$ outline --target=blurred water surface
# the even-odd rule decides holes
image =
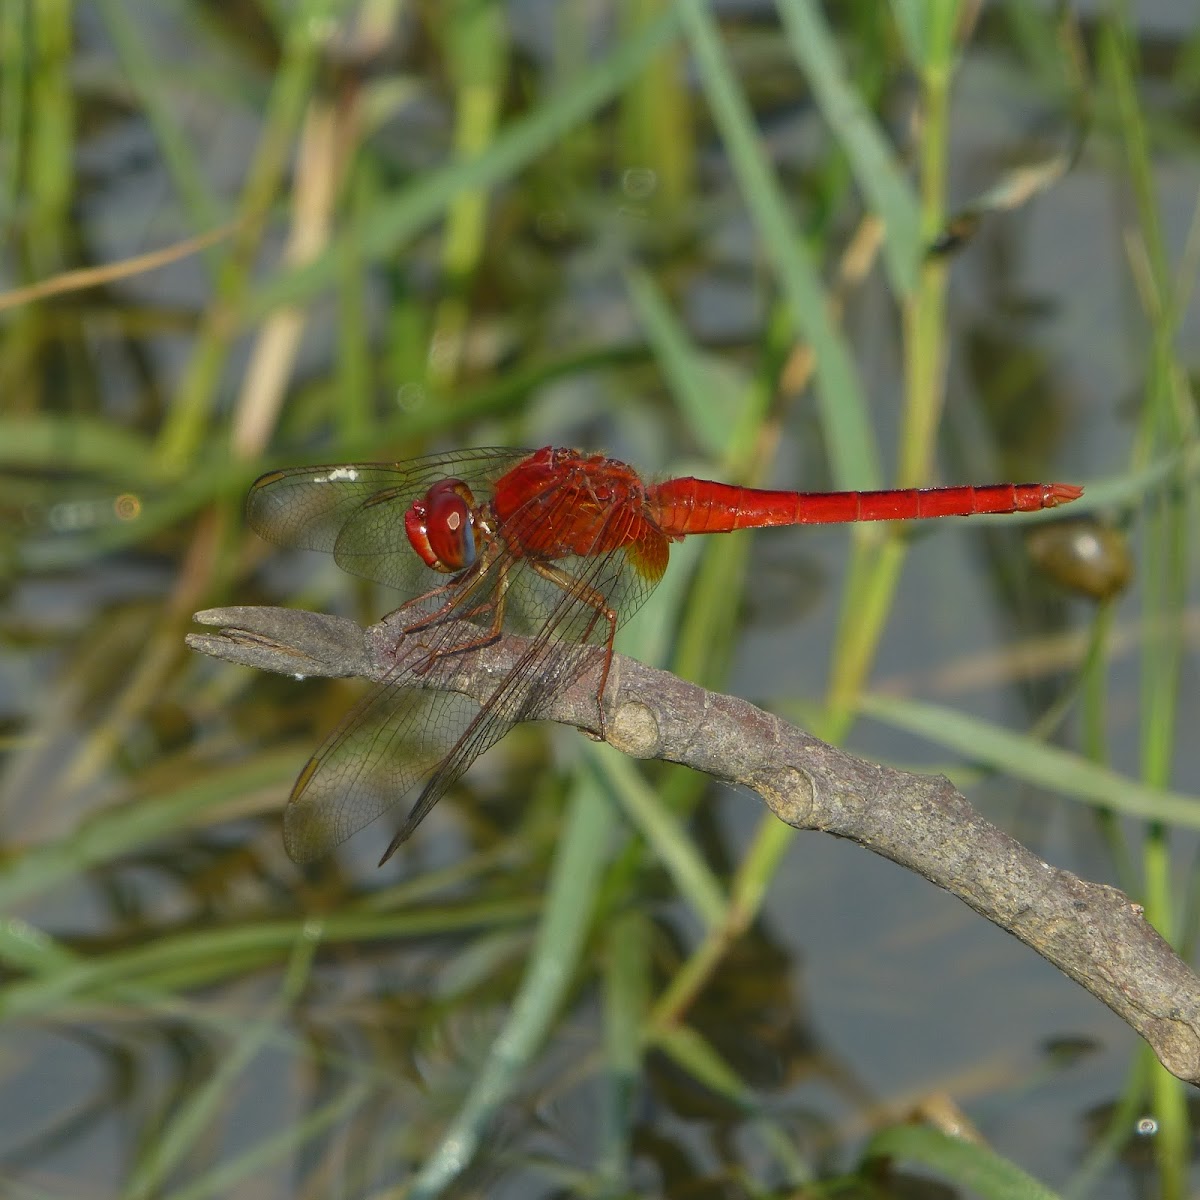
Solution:
[[[760,485],[830,488],[834,476],[812,389],[777,385],[793,341],[781,332],[772,268],[690,60],[678,59],[641,99],[628,89],[482,197],[456,197],[389,254],[346,252],[283,341],[278,413],[259,411],[273,374],[258,295],[281,276],[280,259],[384,219],[456,153],[490,136],[488,104],[501,125],[537,111],[637,24],[635,5],[523,3],[486,8],[483,30],[431,7],[313,6],[309,62],[299,19],[252,4],[76,3],[59,27],[22,14],[47,40],[21,69],[27,102],[62,106],[58,144],[45,106],[22,119],[41,129],[41,172],[6,155],[4,288],[142,253],[247,214],[253,240],[227,242],[150,273],[7,311],[0,331],[0,546],[5,604],[0,619],[0,834],[5,845],[0,1166],[17,1195],[365,1195],[408,1178],[444,1131],[507,1016],[533,941],[571,773],[588,750],[569,730],[521,729],[475,767],[384,871],[372,867],[392,828],[364,831],[330,863],[301,872],[282,855],[278,816],[294,774],[358,693],[352,685],[253,676],[182,651],[190,612],[222,603],[281,603],[375,619],[398,602],[317,558],[275,552],[244,533],[239,498],[258,472],[283,463],[402,458],[456,445],[575,445],[606,450],[654,474],[748,472]],[[699,920],[618,815],[595,944],[546,1043],[502,1113],[460,1194],[550,1197],[619,1177],[637,1194],[783,1194],[796,1183],[760,1117],[771,1118],[815,1177],[850,1169],[867,1133],[928,1094],[950,1094],[998,1151],[1053,1187],[1071,1180],[1089,1146],[1087,1117],[1122,1090],[1138,1040],[1118,1019],[1027,949],[927,883],[860,849],[809,833],[794,838],[759,919],[731,951],[687,1015],[763,1106],[750,1115],[653,1050],[620,1106],[599,1071],[605,1032],[605,922],[640,914],[656,979],[667,979],[700,939]],[[936,481],[1101,480],[1129,469],[1152,365],[1152,334],[1137,291],[1135,200],[1103,75],[1093,80],[1094,123],[1078,160],[1059,182],[1014,209],[989,212],[949,266],[947,393]],[[1095,610],[1035,575],[1016,525],[950,523],[919,531],[871,671],[871,685],[1024,731],[1078,678],[1080,651],[1047,652],[1042,670],[1017,668],[1018,649],[1087,635]],[[736,638],[703,669],[705,683],[788,712],[824,701],[852,534],[834,528],[745,535],[749,582],[736,602]],[[966,207],[1015,167],[1061,153],[1079,131],[1035,5],[990,4],[961,51],[947,152],[949,211]],[[723,43],[795,220],[830,277],[863,212],[844,161],[767,4],[719,5]],[[1186,272],[1198,186],[1194,24],[1164,3],[1136,5],[1137,87],[1157,135],[1152,184],[1168,256]],[[999,775],[970,779],[970,799],[1049,861],[1092,879],[1123,883],[1090,809]],[[903,425],[903,326],[883,267],[845,291],[842,319],[889,476]],[[914,90],[891,26],[840,13],[842,49],[901,157],[911,159]],[[1107,673],[1108,761],[1138,776],[1145,596],[1141,574],[1110,615],[1118,640]],[[720,878],[733,873],[762,820],[759,798],[649,767],[650,785],[697,808],[688,828]],[[636,268],[655,280],[704,367],[710,427],[679,398],[629,282]],[[863,720],[848,739],[859,754],[939,770],[954,764],[925,742]],[[671,646],[702,549],[689,543],[643,619]],[[1194,729],[1200,709],[1192,641],[1178,671],[1177,729]],[[1090,1195],[1141,1195],[1147,1164],[1111,1163]],[[1196,790],[1200,747],[1184,736],[1173,749],[1170,787]],[[1186,364],[1200,325],[1193,291],[1174,315],[1173,344]],[[1089,52],[1107,35],[1102,5],[1080,6],[1078,35]],[[622,1118],[632,1128],[628,1174],[603,1157]],[[741,426],[757,385],[774,392],[755,440]],[[305,920],[327,920],[316,961],[305,968]],[[1180,832],[1170,855],[1186,877],[1197,839]],[[243,189],[276,170],[263,215]],[[1196,609],[1195,565],[1186,564],[1186,612]],[[1067,1040],[1081,1051],[1064,1066],[1049,1049]],[[1075,717],[1055,737],[1078,749]],[[302,151],[329,156],[315,176]]]

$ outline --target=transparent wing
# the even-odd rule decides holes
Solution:
[[[432,772],[467,731],[480,710],[472,700],[452,692],[423,690],[408,686],[384,683],[375,688],[346,718],[308,763],[296,784],[284,814],[284,845],[290,857],[298,863],[320,858],[404,799],[418,781]],[[507,732],[507,726],[497,731],[496,738]]]
[[[480,500],[488,496],[491,483],[527,457],[532,451],[508,448],[485,448],[434,455],[395,464],[356,463],[290,468],[264,474],[251,487],[246,504],[246,519],[251,528],[265,539],[283,547],[331,552],[340,566],[353,574],[406,590],[436,576],[414,555],[404,530],[404,515],[411,504],[435,483],[450,476],[464,480]]]
[[[549,608],[541,636],[533,637],[518,662],[510,670],[434,770],[406,820],[379,861],[383,864],[410,836],[444,793],[458,780],[476,758],[503,737],[518,722],[540,718],[555,695],[585,673],[607,653],[611,626],[595,607],[558,583],[539,577],[535,586],[532,570],[525,569],[520,587],[546,591]],[[623,548],[589,559],[579,559],[591,568],[574,576],[575,582],[598,591],[610,578],[629,583],[628,554]],[[644,581],[636,604],[642,603],[656,582]]]
[[[402,843],[473,761],[520,721],[540,717],[549,699],[589,667],[589,659],[607,653],[614,622],[625,620],[650,594],[666,566],[667,538],[654,525],[643,524],[636,539],[604,552],[573,555],[536,565],[504,550],[482,575],[461,580],[459,596],[444,610],[424,598],[408,608],[410,631],[399,634],[394,670],[345,719],[308,763],[297,782],[285,813],[285,845],[296,862],[319,858],[405,798],[423,780],[425,785],[384,859]],[[415,674],[430,657],[463,652],[462,620],[467,616],[482,638],[494,624],[495,605],[503,603],[504,627],[532,635],[523,654],[480,705],[456,693],[415,688]],[[512,520],[556,521],[566,501],[564,492],[535,496]],[[598,520],[594,546],[612,544],[612,522],[629,521],[629,515],[618,509]],[[421,624],[438,611],[437,624]]]

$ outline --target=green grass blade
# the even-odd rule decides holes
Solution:
[[[1066,750],[1047,745],[1025,735],[1008,731],[965,713],[935,705],[864,694],[858,711],[925,738],[945,748],[955,750],[974,762],[984,764],[1015,779],[1063,793],[1130,817],[1167,822],[1200,829],[1200,798],[1147,786]]]
[[[857,185],[873,211],[884,221],[887,233],[884,251],[893,289],[901,297],[913,291],[923,250],[920,232],[920,213],[915,194],[875,119],[847,77],[837,43],[817,4],[809,0],[780,0],[778,5],[791,49],[803,69],[820,108],[849,158]]]
[[[456,162],[422,177],[420,181],[364,217],[360,226],[336,238],[325,252],[311,262],[281,274],[251,294],[243,308],[243,316],[253,320],[282,305],[303,302],[334,282],[339,270],[339,261],[350,245],[364,261],[390,255],[442,213],[460,191],[490,189],[536,159],[565,134],[617,95],[677,33],[678,19],[672,10],[624,43],[558,94],[547,98],[536,111],[504,128],[484,153],[463,162]]]
[[[351,1116],[371,1095],[373,1086],[364,1082],[353,1082],[327,1102],[273,1136],[263,1139],[246,1152],[220,1161],[220,1165],[178,1190],[165,1194],[165,1200],[206,1200],[210,1197],[224,1197],[234,1194],[235,1187],[264,1166],[283,1161],[296,1154],[297,1149],[333,1128],[345,1127]]]
[[[98,814],[84,822],[71,836],[27,848],[0,867],[0,911],[9,911],[18,903],[43,893],[90,868],[202,821],[205,811],[233,796],[250,794],[261,788],[277,786],[282,804],[298,760],[295,748],[264,754],[243,765],[204,773],[197,782]]]
[[[633,1153],[631,1143],[637,1120],[637,1101],[642,1064],[642,1025],[649,1003],[651,951],[654,931],[652,923],[642,911],[630,910],[620,913],[608,928],[604,969],[604,1045],[606,1073],[599,1117],[600,1131],[596,1169],[608,1186],[609,1194],[616,1195],[629,1186],[628,1174]]]
[[[208,183],[203,169],[175,115],[169,91],[177,85],[174,65],[162,60],[156,60],[142,39],[140,23],[132,19],[123,0],[100,0],[99,9],[122,64],[126,81],[135,94],[153,131],[167,171],[179,193],[193,229],[202,230],[217,225],[227,217]]]
[[[681,0],[680,4],[706,96],[767,255],[778,276],[780,286],[790,306],[798,334],[806,339],[816,355],[816,394],[834,481],[839,488],[875,488],[882,478],[879,456],[863,393],[847,345],[831,319],[820,272],[793,223],[779,183],[768,163],[751,109],[728,62],[716,24],[702,0]]]
[[[865,1154],[866,1160],[877,1159],[915,1163],[938,1172],[959,1187],[988,1200],[1057,1200],[1057,1194],[988,1148],[955,1138],[930,1128],[906,1125],[886,1129],[871,1140]]]
[[[719,927],[728,917],[728,904],[722,886],[709,867],[702,854],[678,818],[663,804],[660,792],[652,787],[629,759],[608,747],[591,747],[597,765],[646,840],[671,877],[677,889],[709,928]]]
[[[119,479],[129,488],[147,479],[151,466],[149,442],[143,436],[107,420],[42,412],[16,416],[0,417],[0,465],[78,474],[98,474]]]
[[[508,1018],[476,1076],[465,1102],[405,1194],[412,1200],[425,1200],[441,1194],[471,1164],[496,1113],[518,1085],[522,1073],[545,1036],[573,980],[590,924],[606,857],[603,851],[612,833],[614,809],[594,771],[580,771],[566,816],[549,886],[535,949]]]
[[[319,923],[307,924],[295,945],[279,1003],[245,1028],[221,1056],[213,1073],[172,1116],[160,1134],[147,1144],[146,1153],[135,1168],[123,1194],[131,1200],[139,1200],[159,1192],[170,1173],[192,1149],[227,1103],[238,1079],[275,1032],[277,1023],[295,1000],[308,976],[318,941]]]
[[[733,371],[723,372],[724,364],[711,355],[704,354],[694,345],[650,274],[639,268],[630,268],[626,273],[626,282],[639,327],[645,332],[668,387],[682,416],[689,435],[695,439],[707,455],[718,459],[727,451],[731,427],[735,426],[737,415],[737,387],[732,378]]]

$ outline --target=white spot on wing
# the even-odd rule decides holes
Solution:
[[[315,478],[315,482],[333,482],[346,481],[353,482],[358,480],[359,472],[354,467],[337,467],[324,474]]]

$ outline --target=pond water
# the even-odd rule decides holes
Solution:
[[[23,55],[0,112],[22,139],[4,163],[4,288],[139,254],[241,217],[244,231],[161,269],[9,309],[0,328],[0,562],[6,603],[0,618],[0,829],[7,858],[0,870],[0,1176],[14,1196],[385,1195],[454,1161],[442,1138],[474,1103],[530,998],[521,983],[538,954],[562,831],[598,788],[597,879],[561,995],[520,1065],[453,1195],[781,1195],[854,1171],[869,1135],[922,1104],[956,1105],[998,1153],[1055,1189],[1074,1181],[1144,1050],[1128,1026],[1029,949],[926,881],[861,848],[810,832],[796,834],[772,872],[759,917],[724,949],[683,1017],[713,1058],[635,1030],[705,939],[702,917],[616,799],[636,786],[573,730],[524,726],[474,766],[388,866],[373,866],[395,825],[381,822],[311,869],[284,857],[279,817],[295,774],[358,696],[356,684],[259,675],[184,650],[191,612],[223,604],[284,604],[374,621],[398,601],[319,557],[272,549],[246,533],[240,498],[259,471],[298,462],[395,461],[453,446],[562,444],[607,450],[655,476],[693,474],[810,490],[836,486],[835,439],[779,300],[785,256],[763,234],[695,53],[589,107],[578,96],[592,61],[640,28],[636,6],[528,2],[475,10],[318,5],[304,19],[253,5],[78,4],[61,21],[26,11],[44,54]],[[1196,196],[1194,29],[1170,3],[1140,5],[1128,30],[1083,4],[1064,44],[1037,5],[988,5],[960,51],[946,151],[950,213],[1065,150],[1082,131],[1059,46],[1081,46],[1091,126],[1069,171],[1019,204],[990,206],[948,266],[946,402],[934,456],[936,481],[1077,480],[1114,504],[1082,504],[1127,534],[1137,572],[1107,615],[1102,754],[1116,772],[1138,780],[1149,758],[1146,710],[1161,704],[1171,729],[1158,782],[1190,796],[1200,780],[1195,563],[1152,522],[1191,480],[1134,494],[1126,481],[1195,434],[1187,378],[1200,325],[1193,285]],[[933,523],[913,536],[864,685],[1024,733],[1078,686],[1098,609],[1036,573],[1016,519]],[[740,534],[742,552],[686,542],[622,648],[824,728],[856,534],[825,527]],[[852,170],[798,69],[773,5],[717,5],[721,42],[788,214],[829,281],[862,225]],[[975,806],[1055,866],[1121,887],[1146,838],[1141,822],[1102,824],[1089,806],[867,717],[845,724],[848,748],[877,761],[954,774]],[[905,327],[886,265],[876,256],[870,273],[830,295],[887,479],[905,435]],[[679,817],[690,847],[727,889],[762,831],[759,797],[651,763],[637,779]],[[842,12],[839,47],[905,169],[920,160],[912,70],[890,23]],[[473,193],[437,174],[454,156],[559,103],[570,118]],[[1132,94],[1154,139],[1147,182],[1161,230],[1147,230],[1107,52],[1138,46]],[[1128,1197],[1155,1186],[1151,1138],[1135,1138],[1087,1179],[1089,1196]],[[1170,828],[1163,840],[1183,932],[1196,832]],[[1145,317],[1158,233],[1181,295],[1168,323]],[[1051,742],[1087,754],[1088,716],[1076,698]],[[1165,436],[1146,415],[1166,374],[1180,426]],[[1166,664],[1148,634],[1165,609],[1178,639]],[[280,267],[321,252],[337,236],[311,285]],[[295,298],[305,321],[291,327],[279,304]]]

